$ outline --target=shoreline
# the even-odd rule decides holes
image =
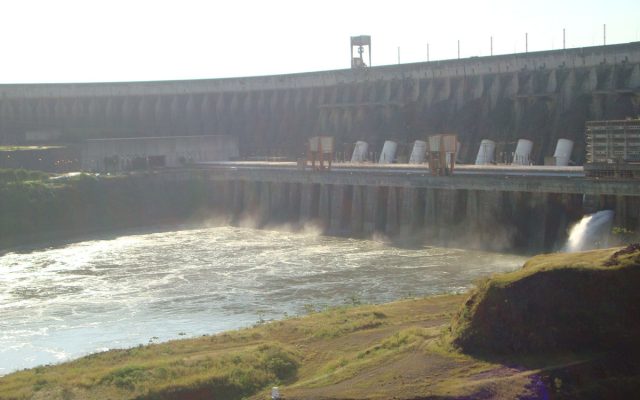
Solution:
[[[180,338],[179,331],[194,336],[250,325],[261,319],[280,319],[284,316],[304,314],[312,306],[316,309],[353,303],[378,304],[403,298],[468,290],[474,280],[494,271],[510,271],[522,265],[525,257],[442,248],[397,248],[383,242],[326,237],[315,232],[299,233],[228,227],[189,229],[194,226],[182,226],[180,231],[169,230],[159,234],[146,231],[126,231],[107,237],[98,236],[86,242],[57,248],[53,247],[27,254],[14,253],[2,258],[5,269],[5,328],[13,336],[3,341],[6,350],[5,371],[59,361],[45,350],[52,349],[64,351],[68,360],[103,348],[118,348],[147,344],[150,338],[157,336],[163,341]],[[12,321],[21,321],[26,311],[24,328],[36,332],[33,338],[25,337],[15,329]],[[18,350],[8,350],[12,345],[32,342],[34,346]],[[66,313],[73,308],[82,318],[81,322]],[[46,336],[37,333],[38,327],[50,327]],[[79,334],[83,342],[68,342]],[[97,307],[107,313],[93,315]],[[21,361],[33,355],[35,362]],[[80,324],[91,323],[91,327],[84,328]],[[310,250],[299,249],[302,244]],[[50,297],[39,299],[42,294]],[[191,262],[191,254],[197,255]]]
[[[572,254],[551,254],[534,257],[519,270],[494,276],[467,293],[400,300],[385,304],[334,307],[304,316],[257,324],[247,328],[210,335],[94,354],[61,364],[20,371],[0,377],[0,399],[80,398],[85,399],[119,398],[124,399],[201,399],[217,396],[227,399],[263,400],[268,397],[272,386],[278,386],[284,399],[404,399],[513,398],[542,399],[549,398],[568,399],[599,394],[609,398],[623,398],[640,387],[640,359],[635,354],[637,322],[629,320],[630,331],[610,325],[611,319],[619,320],[618,312],[635,312],[624,307],[636,307],[634,288],[639,276],[640,245]],[[587,305],[580,294],[571,305],[566,300],[562,304],[581,316],[583,305],[594,313],[590,319],[583,317],[568,322],[561,317],[567,310],[551,316],[544,306],[559,309],[549,294],[525,289],[538,281],[566,288],[567,300],[584,291],[598,290]],[[620,305],[611,309],[594,307],[603,287],[615,291]],[[574,336],[581,323],[602,323],[607,339],[598,338],[598,329],[590,329],[588,335]],[[500,332],[510,329],[512,340],[525,340],[518,350],[510,346],[506,352],[501,346],[513,344],[500,338]],[[513,310],[499,318],[486,312],[497,308],[512,306]],[[573,344],[556,346],[564,331],[569,332]],[[556,329],[559,336],[550,339],[546,334]],[[528,316],[519,324],[522,306]],[[539,323],[539,318],[549,318],[549,326]],[[484,330],[498,323],[498,332]],[[554,317],[566,322],[556,327]],[[603,367],[610,372],[605,376],[600,375]],[[526,327],[529,318],[536,328]],[[519,339],[519,329],[524,329],[524,337]],[[471,351],[465,347],[475,342]],[[513,292],[510,288],[523,287]]]

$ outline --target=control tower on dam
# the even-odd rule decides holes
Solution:
[[[379,153],[385,140],[394,140],[402,145],[435,133],[456,133],[462,144],[460,160],[471,163],[482,139],[491,139],[504,149],[521,139],[533,141],[532,162],[542,164],[545,156],[551,155],[559,137],[575,141],[573,161],[580,164],[584,161],[584,133],[586,120],[623,119],[640,115],[640,42],[624,44],[496,56],[272,76],[198,80],[143,82],[0,85],[0,144],[22,144],[35,137],[42,141],[74,142],[94,138],[218,135],[231,135],[238,139],[241,158],[276,156],[291,158],[300,157],[307,138],[316,135],[335,136],[337,152],[348,153],[350,145],[361,139],[369,144],[369,151]]]

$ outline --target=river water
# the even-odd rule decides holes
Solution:
[[[515,269],[522,265],[524,258],[512,255],[442,248],[401,248],[379,241],[327,237],[308,232],[271,231],[232,227],[214,227],[154,233],[135,233],[43,249],[3,254],[0,258],[0,375],[19,369],[68,360],[90,353],[185,337],[192,337],[250,325],[258,321],[299,314],[309,309],[355,302],[385,302],[405,297],[464,291],[479,277]]]

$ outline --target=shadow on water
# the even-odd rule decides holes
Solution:
[[[209,219],[205,221],[180,223],[165,221],[157,224],[140,227],[126,227],[118,229],[111,229],[107,231],[99,229],[76,231],[51,232],[43,234],[26,237],[23,245],[0,248],[0,257],[9,253],[26,254],[45,249],[56,249],[78,242],[104,240],[114,240],[124,236],[130,236],[217,227],[228,226],[291,233],[297,233],[351,239],[371,240],[395,248],[405,250],[421,250],[439,247],[455,249],[482,250],[482,246],[473,246],[468,242],[428,241],[422,234],[406,235],[391,237],[377,232],[370,236],[356,236],[338,233],[322,233],[322,229],[314,223],[300,224],[270,224],[260,227],[254,220],[244,219],[230,224],[227,219]],[[501,249],[500,252],[504,254],[520,255],[529,254],[515,249]]]
[[[5,248],[0,248],[0,257],[8,253],[27,254],[45,249],[52,249],[61,248],[74,243],[86,241],[113,240],[126,236],[131,236],[155,233],[164,233],[183,230],[198,229],[215,226],[201,223],[176,223],[165,222],[161,223],[142,227],[116,229],[107,231],[98,229],[79,231],[74,231],[52,232],[46,234],[31,236],[23,241],[27,244]]]

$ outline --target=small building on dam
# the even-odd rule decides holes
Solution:
[[[88,171],[112,171],[135,170],[157,167],[182,167],[205,161],[228,161],[238,158],[238,146],[236,138],[225,135],[203,135],[201,136],[182,136],[90,139],[85,142],[82,153],[82,169]]]

